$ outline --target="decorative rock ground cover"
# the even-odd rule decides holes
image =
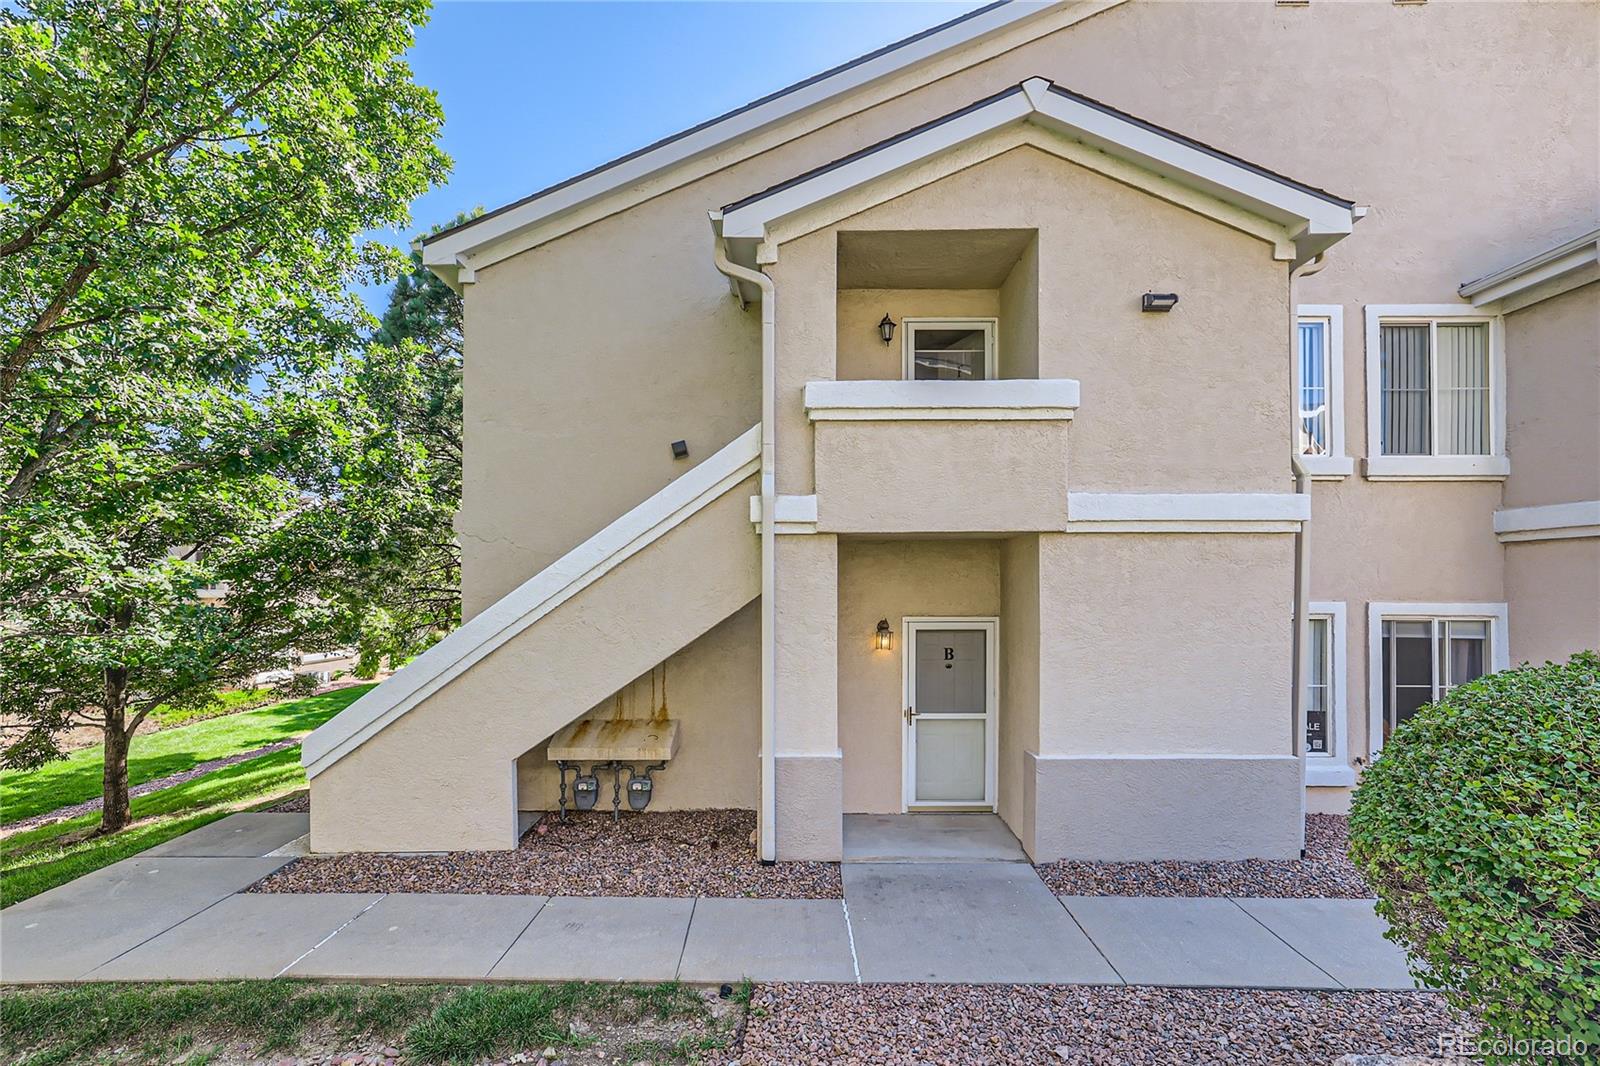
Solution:
[[[1120,1066],[1198,1066],[1202,1064],[1328,1064],[1347,1054],[1422,1055],[1437,1063],[1442,1036],[1471,1029],[1433,993],[1325,992],[1086,986],[946,985],[833,985],[779,984],[756,988],[739,1061],[744,1066],[807,1062],[975,1066],[1004,1063],[1109,1064]]]
[[[1303,898],[1370,898],[1375,894],[1347,856],[1348,819],[1343,815],[1309,814],[1306,821],[1306,858],[1297,860],[1264,860],[1113,862],[1059,861],[1038,865],[1038,874],[1057,895],[1206,897],[1211,896]]]
[[[301,858],[251,887],[250,892],[407,892],[581,896],[784,898],[832,899],[843,896],[839,865],[825,862],[782,862],[766,867],[758,862],[751,843],[756,817],[750,810],[707,810],[626,814],[615,824],[609,812],[574,813],[566,823],[548,814],[525,835],[515,851],[467,851],[430,855],[356,854]]]

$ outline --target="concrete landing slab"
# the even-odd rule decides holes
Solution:
[[[841,870],[862,981],[1070,983],[1119,983],[1119,977],[1027,864],[1000,862],[957,863],[846,863]]]
[[[948,814],[920,813],[904,815],[845,815],[843,821],[843,858],[845,862],[929,862],[1028,861],[1020,843],[996,814]]]
[[[1060,901],[1126,983],[1175,986],[1286,988],[1337,988],[1341,985],[1265,928],[1228,898],[1087,897],[1065,896]]]
[[[185,857],[264,857],[309,833],[309,815],[304,813],[240,813],[216,821],[146,851],[142,855],[154,857],[176,856]]]
[[[709,983],[734,982],[746,977],[759,981],[855,981],[855,974],[844,910],[840,900],[701,898],[696,903],[677,976],[682,981]]]
[[[1235,898],[1234,902],[1302,955],[1350,989],[1411,990],[1422,987],[1408,972],[1406,951],[1383,937],[1388,926],[1376,913],[1373,900],[1330,899]]]
[[[0,911],[0,982],[72,981],[269,874],[287,862],[287,858],[150,858],[147,853],[105,868]]]
[[[473,979],[485,977],[527,927],[547,901],[541,896],[467,895],[405,893],[387,895],[290,968],[289,976],[357,978]]]
[[[675,977],[696,900],[687,898],[552,897],[488,975],[497,979],[634,981],[667,981]]]
[[[88,974],[90,980],[197,980],[276,977],[289,965],[381,897],[373,894],[237,894],[226,898]]]

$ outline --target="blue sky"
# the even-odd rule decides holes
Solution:
[[[417,81],[437,91],[446,117],[442,145],[456,163],[449,184],[418,199],[413,206],[414,231],[420,232],[476,205],[491,209],[865,53],[982,5],[977,2],[641,2],[525,3],[439,1],[409,56]],[[362,293],[380,311],[385,291]],[[382,234],[382,238],[403,244],[411,234]]]

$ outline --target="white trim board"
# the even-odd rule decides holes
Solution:
[[[1459,603],[1369,602],[1367,611],[1368,743],[1369,758],[1375,758],[1381,750],[1383,742],[1382,622],[1386,619],[1482,619],[1490,622],[1489,672],[1497,672],[1509,668],[1509,612],[1507,603]]]
[[[1294,493],[1117,493],[1069,492],[1065,532],[1086,533],[1166,532],[1171,533],[1294,533],[1310,518],[1310,495]]]
[[[453,286],[472,280],[473,271],[541,244],[868,109],[1119,5],[1124,0],[1079,0],[1045,4],[1002,0],[804,81],[424,241],[422,247],[423,262]]]
[[[1330,619],[1329,700],[1330,721],[1329,726],[1333,749],[1329,756],[1305,754],[1305,784],[1309,787],[1347,787],[1356,784],[1356,773],[1350,762],[1348,719],[1348,636],[1346,604],[1342,601],[1313,601],[1307,604],[1307,614],[1311,616],[1325,616]]]
[[[777,223],[881,179],[908,173],[928,161],[977,141],[981,136],[1020,124],[1033,125],[1121,164],[1133,166],[1188,194],[1167,197],[1236,226],[1238,211],[1266,222],[1276,231],[1276,255],[1297,265],[1307,262],[1350,233],[1365,211],[1356,205],[1279,176],[1061,88],[1039,76],[982,101],[721,209],[722,236],[730,241],[761,245],[758,262],[773,262]],[[881,190],[881,200],[905,193],[904,181]],[[1193,194],[1229,208],[1223,212],[1206,211]],[[918,185],[941,176],[936,172],[912,178]],[[1009,149],[1007,142],[995,142],[989,154]],[[1054,142],[1042,140],[1037,146],[1055,151]],[[807,219],[811,229],[828,223],[823,220]],[[850,214],[863,209],[861,204],[851,203]]]
[[[422,655],[306,737],[302,745],[302,763],[311,778],[322,772],[534,623],[760,470],[760,426],[756,425],[446,636]]]
[[[778,535],[811,534],[816,533],[818,511],[817,496],[813,495],[779,495],[775,497],[775,513],[774,517],[775,531]],[[750,498],[750,521],[759,530],[762,514],[762,498],[753,494]]]
[[[1502,543],[1595,537],[1600,537],[1600,499],[1497,510],[1493,515],[1493,527],[1496,535]]]
[[[1363,473],[1368,480],[1420,481],[1467,481],[1504,480],[1511,470],[1505,449],[1506,431],[1506,373],[1503,319],[1466,304],[1432,304],[1392,305],[1370,304],[1364,307],[1364,354],[1367,439]],[[1465,319],[1489,323],[1490,373],[1490,452],[1485,455],[1386,455],[1382,454],[1381,327],[1384,321],[1428,321],[1442,319]]]
[[[1079,403],[1079,382],[1069,379],[1003,379],[980,381],[907,381],[903,380],[815,381],[805,385],[804,402],[810,421],[913,420],[972,421],[1071,419]]]
[[[1355,466],[1346,449],[1345,433],[1346,397],[1344,382],[1344,307],[1337,304],[1301,304],[1296,306],[1296,345],[1292,355],[1292,369],[1297,404],[1301,391],[1300,362],[1298,346],[1298,322],[1306,318],[1327,320],[1326,352],[1328,361],[1329,431],[1329,453],[1325,455],[1300,455],[1300,461],[1313,480],[1340,480],[1352,474]],[[1297,415],[1293,431],[1297,440],[1300,427]]]
[[[1499,271],[1461,285],[1458,293],[1483,312],[1508,313],[1534,304],[1600,279],[1600,228]]]

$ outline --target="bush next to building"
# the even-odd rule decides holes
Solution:
[[[1410,949],[1419,978],[1483,1020],[1486,1058],[1503,1061],[1555,1060],[1600,1055],[1600,653],[1582,652],[1567,662],[1501,672],[1457,688],[1398,728],[1364,776],[1353,800],[1350,829],[1351,856],[1377,890],[1379,913],[1392,925],[1392,937]]]

